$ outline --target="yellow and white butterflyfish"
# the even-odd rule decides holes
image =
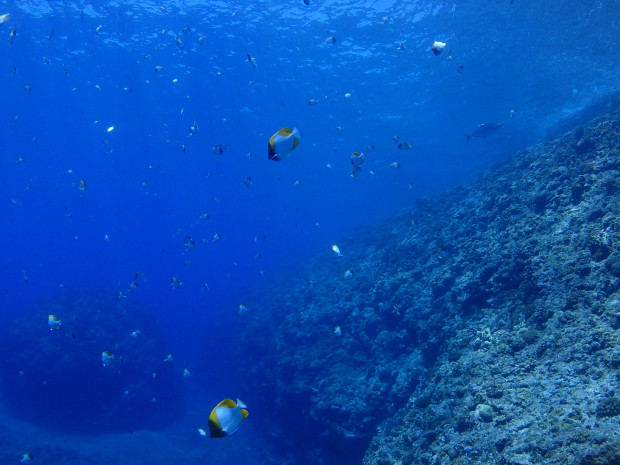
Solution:
[[[60,329],[61,323],[60,319],[55,315],[51,314],[49,315],[48,316],[48,326],[50,330],[56,330]]]
[[[238,399],[236,403],[231,399],[225,399],[214,407],[209,416],[208,422],[210,433],[210,437],[215,438],[219,438],[224,437],[235,432],[241,423],[248,415],[247,407],[243,402]]]
[[[115,356],[108,351],[103,351],[101,354],[101,360],[104,367],[107,366],[111,365],[114,361],[115,360]]]
[[[287,157],[291,151],[292,151],[299,145],[301,138],[301,134],[298,128],[294,128],[286,127],[279,130],[269,139],[268,146],[268,159],[275,161],[280,161]]]

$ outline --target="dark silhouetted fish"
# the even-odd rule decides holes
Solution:
[[[470,134],[464,134],[468,142],[472,137],[485,138],[494,134],[502,127],[502,123],[482,123]]]

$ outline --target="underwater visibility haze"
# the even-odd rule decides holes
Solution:
[[[620,426],[618,390],[618,191],[618,84],[620,80],[620,0],[446,0],[58,1],[0,0],[0,67],[2,154],[0,161],[0,215],[2,219],[0,365],[0,463],[251,463],[557,463],[555,453],[568,457],[563,463],[619,463],[620,444],[593,437]],[[534,412],[552,432],[584,427],[580,437],[528,449],[509,438],[532,433],[533,422],[514,428],[506,402],[534,405],[526,394],[509,394],[537,370],[495,378],[506,366],[535,366],[523,358],[528,350],[542,361],[570,318],[600,335],[583,352],[594,368],[590,410],[573,397],[573,411]],[[492,439],[492,453],[478,447],[476,432]],[[560,278],[570,267],[583,282]],[[545,390],[563,399],[559,381]],[[553,257],[545,251],[571,243]],[[468,372],[469,362],[489,372]]]

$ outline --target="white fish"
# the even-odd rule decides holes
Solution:
[[[447,44],[443,42],[438,41],[434,41],[434,42],[431,47],[434,54],[436,56],[442,53],[443,50]]]

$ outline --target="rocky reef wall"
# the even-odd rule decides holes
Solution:
[[[292,404],[303,420],[294,425],[309,443],[330,452],[353,441],[367,452],[348,454],[349,462],[376,465],[495,463],[500,464],[620,464],[620,345],[620,193],[620,113],[616,111],[598,118],[555,139],[518,154],[507,163],[480,176],[477,180],[436,197],[423,199],[388,222],[359,230],[338,244],[342,257],[326,249],[245,298],[248,309],[242,341],[242,368],[253,391],[274,409],[270,416],[287,419]],[[344,462],[326,452],[320,458],[327,463]]]

